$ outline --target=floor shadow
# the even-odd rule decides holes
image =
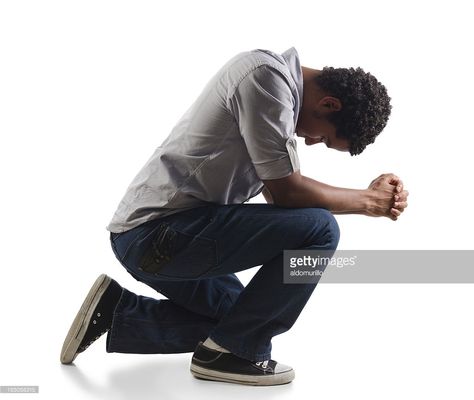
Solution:
[[[246,395],[257,395],[261,397],[272,399],[283,399],[291,397],[294,383],[270,387],[258,387],[211,381],[195,378],[189,371],[189,360],[181,359],[162,359],[150,361],[136,362],[132,365],[110,370],[106,379],[106,383],[102,385],[95,383],[97,380],[93,373],[86,371],[74,364],[68,365],[61,365],[64,374],[71,380],[90,398],[121,400],[155,400],[159,398],[169,400],[194,398],[192,400],[204,399],[208,400],[210,396],[225,396],[226,399],[241,398]]]

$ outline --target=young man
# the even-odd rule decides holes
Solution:
[[[362,69],[312,69],[301,65],[295,47],[280,54],[261,49],[239,53],[219,70],[132,181],[107,228],[115,256],[132,276],[167,297],[160,300],[134,294],[106,275],[101,275],[90,290],[67,335],[61,353],[61,362],[70,363],[103,333],[108,332],[105,351],[128,353],[170,353],[193,352],[190,371],[198,378],[254,385],[276,385],[290,382],[294,377],[294,369],[271,359],[272,337],[291,329],[317,284],[283,284],[283,249],[336,250],[339,239],[339,227],[333,214],[353,213],[397,219],[406,207],[408,194],[399,178],[393,174],[384,174],[373,180],[366,190],[347,189],[324,184],[301,174],[295,136],[303,137],[307,146],[322,142],[329,148],[357,155],[384,129],[390,114],[391,106],[385,87]],[[235,273],[261,264],[260,268],[245,288]],[[262,191],[268,204],[244,204]]]

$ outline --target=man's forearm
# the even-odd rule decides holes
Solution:
[[[292,190],[287,193],[284,200],[277,205],[285,207],[320,207],[325,208],[335,214],[364,214],[367,210],[370,199],[370,195],[367,190],[351,189],[332,186],[312,179],[305,176],[301,176],[302,180],[297,190]]]
[[[392,173],[382,174],[371,182],[367,189],[351,189],[332,186],[312,179],[302,175],[297,171],[282,178],[263,180],[264,185],[269,190],[275,206],[291,208],[319,207],[324,208],[335,214],[359,214],[376,217],[383,216],[396,220],[406,206],[406,197],[409,193],[403,189],[401,179]]]

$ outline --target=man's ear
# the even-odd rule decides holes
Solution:
[[[331,96],[326,96],[322,99],[323,105],[323,106],[327,108],[333,112],[334,111],[339,111],[342,109],[342,105],[339,99],[335,97]]]

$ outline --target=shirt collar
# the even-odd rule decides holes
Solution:
[[[284,59],[295,82],[297,87],[300,103],[300,108],[303,103],[303,75],[298,53],[294,46],[285,51],[281,54]]]

